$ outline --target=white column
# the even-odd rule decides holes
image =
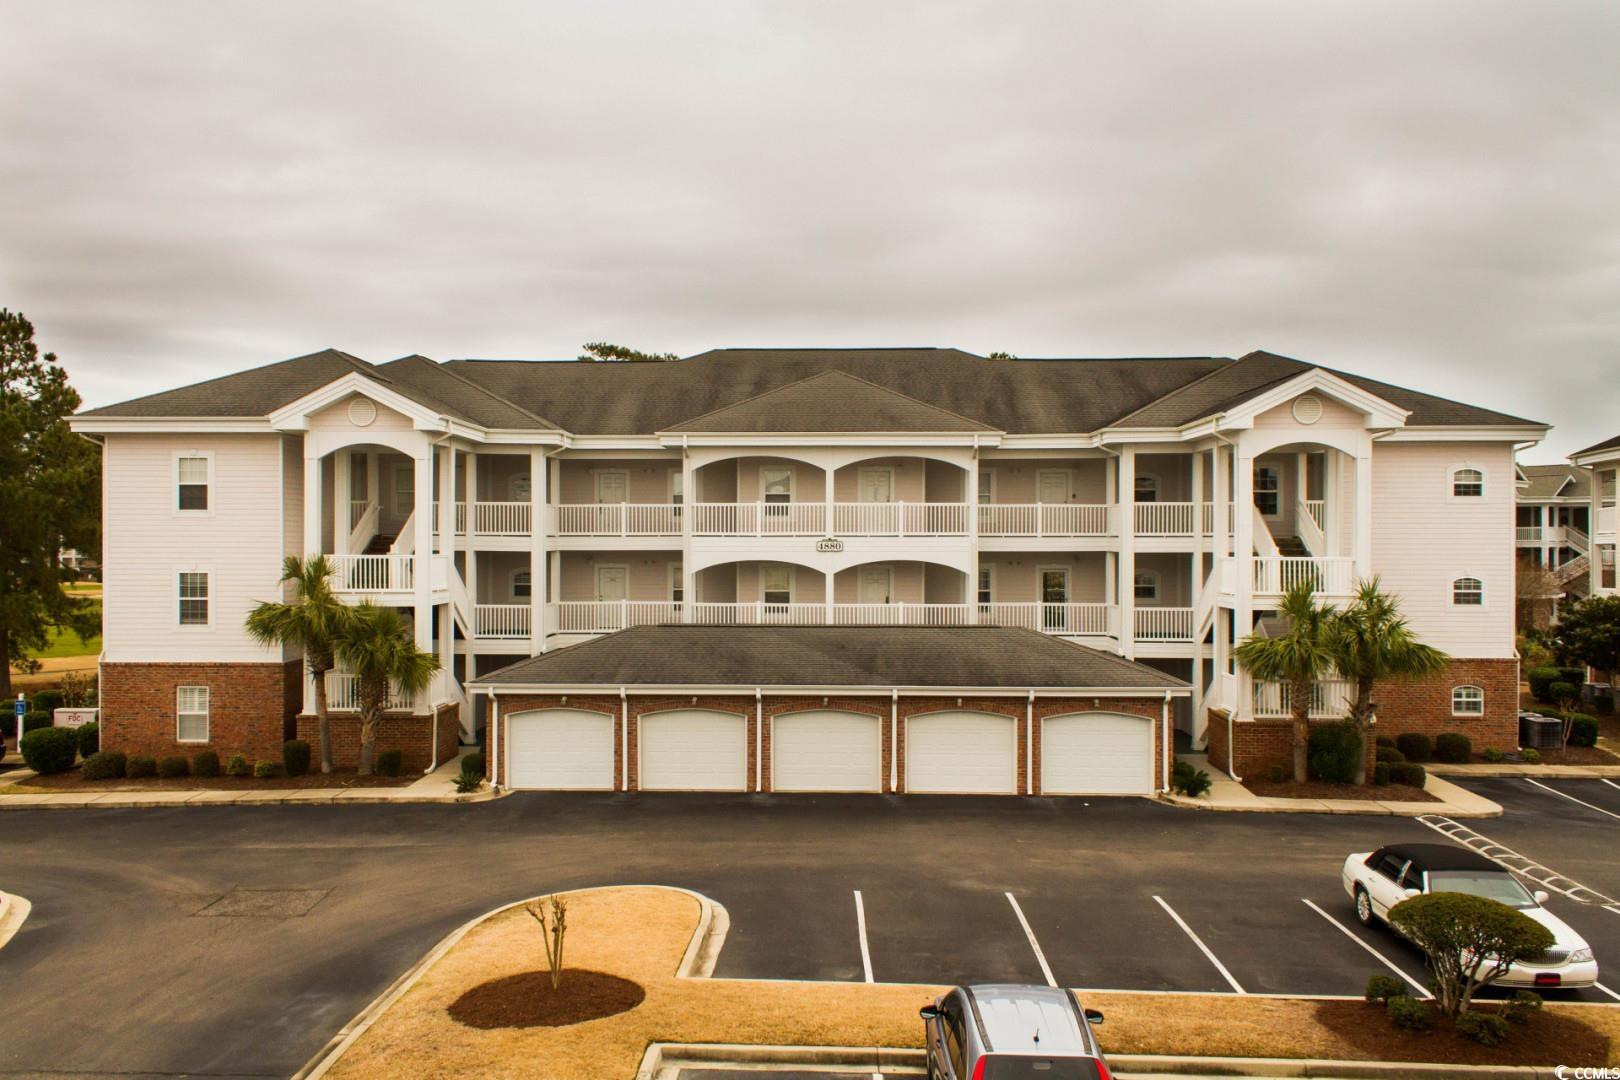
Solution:
[[[433,515],[432,496],[434,472],[434,449],[423,436],[424,447],[414,456],[414,587],[415,598],[414,627],[415,645],[425,651],[431,649],[433,636],[432,585]]]
[[[694,506],[700,500],[695,486],[695,470],[689,451],[683,449],[681,466],[682,470],[682,488],[684,505],[682,515],[682,603],[681,622],[693,622],[693,606],[698,600],[696,592],[694,563],[692,555],[693,529],[695,511]],[[738,492],[739,502],[742,495]]]
[[[1231,516],[1229,508],[1232,496],[1230,468],[1232,457],[1231,449],[1218,443],[1212,453],[1214,494],[1213,499],[1214,524],[1212,534],[1214,539],[1213,552],[1218,559],[1232,553],[1231,536],[1228,526]]]
[[[1117,589],[1119,618],[1120,652],[1127,657],[1135,657],[1134,625],[1135,509],[1134,485],[1136,469],[1134,446],[1126,445],[1120,450],[1118,487],[1119,499],[1119,545]]]
[[[479,601],[478,584],[477,546],[474,542],[477,486],[477,464],[478,456],[476,452],[467,452],[463,465],[467,511],[466,568],[465,579],[468,596],[475,609]],[[476,609],[470,615],[476,624]]]
[[[334,490],[333,494],[334,548],[335,553],[351,554],[348,541],[352,528],[350,504],[352,500],[351,481],[351,452],[347,449],[340,449],[334,453]]]
[[[447,444],[439,450],[438,467],[438,497],[435,504],[436,529],[439,535],[439,547],[448,559],[452,555],[455,547],[454,494],[454,463],[455,451],[452,444]]]
[[[1253,488],[1254,458],[1244,453],[1241,446],[1234,450],[1233,464],[1234,500],[1234,531],[1235,595],[1233,607],[1233,642],[1241,640],[1251,632],[1254,607],[1254,511]],[[1251,708],[1244,686],[1246,681],[1241,675],[1237,681],[1236,699],[1232,704],[1237,718],[1248,718]]]
[[[321,457],[305,455],[304,462],[304,515],[303,522],[305,559],[322,552],[323,488],[322,461]]]
[[[1205,487],[1205,460],[1204,451],[1200,450],[1193,454],[1191,485],[1195,535],[1191,563],[1192,572],[1190,580],[1191,588],[1190,596],[1195,606],[1197,598],[1202,589],[1204,554],[1210,541],[1204,529],[1204,516],[1203,511]]]
[[[964,501],[966,506],[968,536],[971,554],[969,575],[964,601],[971,604],[969,622],[975,624],[979,622],[978,587],[981,570],[981,556],[979,540],[979,493],[980,461],[978,448],[975,446],[965,481]]]
[[[379,452],[375,449],[369,449],[366,454],[367,462],[367,500],[381,508],[383,504],[383,494],[381,490],[380,457]]]
[[[1356,456],[1355,463],[1354,559],[1357,579],[1366,579],[1372,577],[1372,544],[1371,535],[1372,513],[1372,462],[1370,446],[1366,452]]]
[[[549,561],[547,556],[552,523],[549,512],[550,462],[541,446],[530,447],[530,488],[531,542],[530,547],[531,631],[530,642],[531,656],[546,651],[545,620],[549,595]]]

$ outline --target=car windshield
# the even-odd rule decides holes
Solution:
[[[1514,908],[1527,908],[1536,906],[1534,899],[1517,879],[1506,872],[1474,871],[1431,871],[1428,876],[1431,892],[1458,892],[1495,900]]]
[[[1089,1057],[1067,1058],[1053,1058],[1011,1055],[989,1055],[984,1060],[983,1080],[1100,1080],[1096,1059]]]

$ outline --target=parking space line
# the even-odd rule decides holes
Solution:
[[[1358,936],[1342,923],[1308,898],[1302,898],[1302,902],[1324,918],[1360,947],[1373,956],[1412,987],[1424,998],[1431,998],[1432,994],[1426,987],[1420,984],[1395,964]]]
[[[1596,988],[1616,1001],[1620,1001],[1620,994],[1601,983],[1593,983]]]
[[[1620,821],[1620,814],[1613,812],[1580,799],[1551,787],[1533,778],[1525,777],[1527,782],[1548,792]]]
[[[1224,965],[1170,905],[1159,896],[1154,894],[1153,898],[1187,935],[1239,995],[1244,995],[1248,992],[1241,986]]]
[[[1616,784],[1613,780],[1606,778],[1600,778],[1602,783],[1603,783],[1620,791],[1620,784]]]
[[[1055,979],[1050,967],[1028,921],[1012,892],[1008,891],[1004,893],[1025,933],[1043,974],[1049,986],[1055,988],[1059,985]]]
[[[862,894],[860,890],[854,890],[853,893],[857,919],[857,926],[864,976],[867,983],[874,983],[873,971],[868,941],[866,919]]]
[[[1516,875],[1525,878],[1546,889],[1559,893],[1580,904],[1601,906],[1606,910],[1620,915],[1620,902],[1561,874],[1451,819],[1438,815],[1426,815],[1415,820],[1457,843],[1484,856]]]

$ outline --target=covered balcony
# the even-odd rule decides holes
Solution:
[[[695,495],[690,522],[691,535],[705,537],[965,537],[971,531],[964,470],[947,462],[912,456],[877,457],[851,463],[830,471],[797,459],[745,456],[709,463],[694,472]]]

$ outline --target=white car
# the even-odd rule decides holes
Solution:
[[[1598,977],[1598,967],[1589,944],[1568,925],[1543,907],[1548,895],[1540,890],[1532,894],[1514,875],[1478,853],[1457,846],[1440,844],[1400,844],[1348,856],[1342,868],[1342,884],[1354,903],[1357,919],[1365,925],[1388,918],[1390,909],[1407,898],[1434,892],[1457,892],[1494,899],[1516,909],[1546,927],[1554,936],[1554,944],[1541,959],[1513,964],[1494,985],[1540,989],[1593,986]]]

